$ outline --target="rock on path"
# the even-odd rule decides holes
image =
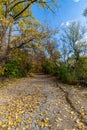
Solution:
[[[64,93],[57,85],[54,77],[45,75],[36,75],[35,78],[24,78],[20,80],[16,84],[16,82],[13,84],[7,87],[4,87],[0,89],[0,130],[87,130],[87,128],[84,123],[81,119],[77,112],[74,111],[74,110],[67,101]]]

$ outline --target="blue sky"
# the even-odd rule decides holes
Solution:
[[[83,25],[84,24],[86,23],[86,17],[85,19],[82,15],[83,11],[87,6],[87,0],[58,0],[59,4],[59,8],[57,7],[55,16],[53,13],[52,15],[52,12],[41,9],[40,9],[35,5],[33,6],[33,10],[34,14],[38,20],[44,23],[45,23],[45,22],[49,24],[49,26],[53,27],[54,28],[62,26],[65,24],[67,24],[72,21],[77,20],[81,21]]]

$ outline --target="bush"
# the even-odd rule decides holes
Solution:
[[[63,64],[63,65],[60,66],[58,70],[58,76],[61,81],[65,83],[72,84],[76,84],[77,82],[77,77],[75,72],[74,69],[71,68],[73,67],[67,66]]]
[[[34,73],[31,72],[26,76],[31,77],[33,77],[31,78],[35,77]]]
[[[22,77],[22,73],[19,62],[18,62],[14,60],[10,60],[6,63],[5,68],[6,66],[6,70],[4,74],[6,77]]]
[[[76,62],[75,69],[78,79],[82,79],[80,78],[85,79],[87,79],[87,57],[81,57],[77,63]]]
[[[4,74],[4,76],[9,77],[21,77],[26,76],[29,71],[31,70],[32,66],[33,65],[29,62],[28,57],[25,53],[21,52],[17,52],[12,55],[11,56],[7,63],[5,65],[6,70]]]
[[[65,65],[63,62],[58,69],[58,76],[60,80],[66,83],[71,84],[77,84],[78,83],[78,79],[82,79],[87,80],[87,57],[80,57],[80,60],[79,58],[78,62],[75,63],[74,66],[69,65]]]
[[[0,67],[0,75],[4,75],[6,68],[1,66]]]
[[[55,74],[57,69],[57,65],[51,61],[47,62],[44,62],[42,65],[42,69],[44,73],[49,74]]]
[[[67,78],[69,74],[69,70],[68,69],[65,65],[61,65],[58,70],[58,75],[59,79],[63,81],[63,82],[67,82]]]
[[[78,79],[75,72],[74,71],[70,73],[69,73],[67,77],[67,83],[72,85],[76,85],[78,83]]]

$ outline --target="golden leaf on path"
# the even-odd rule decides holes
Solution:
[[[85,107],[81,106],[81,109],[84,110],[84,108]]]
[[[26,125],[25,128],[28,129],[29,125]]]
[[[58,106],[58,103],[56,103],[56,106]]]
[[[65,118],[68,116],[64,115]]]
[[[77,118],[76,123],[80,123],[80,120],[78,119]]]
[[[15,122],[14,121],[13,126],[17,126],[17,122]]]
[[[22,111],[19,112],[19,114],[24,114],[26,112],[22,110]]]
[[[57,124],[57,128],[59,128],[59,126],[61,125]]]
[[[70,113],[70,110],[66,109],[67,110],[65,111]]]
[[[41,123],[41,120],[36,120],[36,123],[37,125]]]
[[[16,122],[21,122],[22,120],[21,116],[20,118],[19,116],[16,120]]]
[[[31,118],[28,118],[28,123],[31,123]]]
[[[11,130],[11,127],[8,127],[7,130]]]
[[[81,112],[81,115],[84,116],[85,114],[85,112]]]
[[[23,126],[22,130],[26,130],[25,126],[24,128]]]
[[[78,130],[84,130],[84,125],[83,124],[79,124],[78,128],[80,129]]]
[[[81,101],[77,101],[79,105],[80,102]]]
[[[2,124],[2,128],[5,128],[6,126],[6,124]]]
[[[73,111],[69,112],[73,115],[74,115],[74,112]]]
[[[3,122],[1,120],[0,122],[0,126],[2,126]]]
[[[48,111],[43,111],[45,112],[40,113],[41,116],[49,114],[48,113]]]
[[[85,119],[83,118],[82,117],[81,122],[85,122]]]
[[[20,128],[16,128],[16,130],[20,130]]]
[[[44,122],[41,122],[41,128],[44,128],[45,126]]]
[[[45,118],[44,121],[46,123],[50,122],[49,121],[49,118]]]
[[[46,126],[44,127],[48,127],[51,126],[47,123],[43,124]]]
[[[11,126],[13,126],[13,121],[11,120],[9,120],[8,124]]]
[[[58,118],[59,122],[60,121],[64,120],[62,118]]]

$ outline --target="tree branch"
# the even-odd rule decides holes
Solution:
[[[21,1],[20,1],[16,3],[10,8],[9,12],[15,7],[19,4],[25,2],[25,0]]]
[[[34,1],[30,1],[32,2],[30,3],[21,11],[16,15],[12,18],[15,20],[26,10],[26,9],[34,3],[38,1],[36,0],[32,0]]]
[[[27,42],[24,42],[14,48],[20,48],[24,45],[34,40],[34,38],[29,39]]]

